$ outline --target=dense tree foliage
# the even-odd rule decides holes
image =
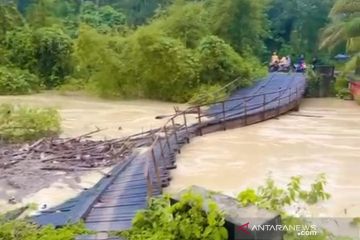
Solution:
[[[12,30],[18,26],[20,26],[24,24],[24,20],[22,16],[17,10],[14,4],[0,4],[0,40],[2,40],[6,33],[8,31]]]
[[[81,0],[39,0],[23,1],[7,0],[0,4],[1,33],[0,38],[0,63],[10,68],[16,67],[36,75],[41,81],[40,86],[51,88],[66,84],[63,89],[75,89],[84,88],[106,97],[142,97],[182,102],[197,99],[206,92],[221,90],[223,86],[237,78],[240,87],[248,86],[255,79],[264,73],[260,63],[267,60],[271,51],[278,50],[283,54],[290,55],[306,54],[309,58],[317,54],[320,31],[329,21],[329,14],[334,0],[186,0]],[[327,47],[334,39],[331,34],[334,28],[339,29],[340,24],[347,33],[341,37],[349,36],[347,43],[349,51],[357,52],[357,38],[353,34],[357,27],[358,16],[353,5],[345,5],[344,9],[337,3],[330,15],[333,24],[324,32],[323,45]],[[355,12],[344,13],[345,8]],[[227,92],[221,92],[220,96],[225,96]],[[204,96],[211,101],[216,99]]]
[[[211,15],[212,24],[211,24],[213,33],[225,39],[238,51],[242,53],[251,53],[259,56],[264,52],[265,46],[263,41],[267,34],[268,26],[266,16],[267,1],[261,0],[214,0],[210,2],[211,8]]]
[[[267,42],[268,46],[270,50],[279,50],[283,53],[298,54],[304,54],[308,57],[316,55],[318,50],[318,44],[320,35],[320,31],[328,22],[328,15],[334,0],[290,0],[286,1],[278,0],[272,0],[268,11],[270,23],[271,33]]]
[[[53,27],[42,27],[35,30],[25,27],[11,31],[8,31],[5,38],[4,45],[7,50],[6,54],[10,62],[14,65],[20,68],[29,70],[33,73],[37,74],[40,78],[44,79],[44,84],[48,87],[53,87],[61,83],[66,75],[70,74],[70,67],[72,48],[72,40],[60,30]]]
[[[82,22],[83,22],[97,29],[102,32],[110,32],[111,30],[121,28],[125,24],[126,20],[125,15],[108,5],[97,7],[94,3],[90,2],[85,2],[82,8],[81,18]]]

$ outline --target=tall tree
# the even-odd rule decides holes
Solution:
[[[21,15],[17,10],[15,3],[11,1],[7,0],[0,3],[0,40],[5,36],[6,32],[12,30],[17,27],[24,25],[24,21]]]
[[[217,35],[225,39],[239,52],[255,53],[256,55],[260,55],[264,49],[263,40],[267,34],[267,24],[266,13],[267,1],[261,0],[214,0],[210,2],[210,11],[212,23],[211,22],[212,31]]]
[[[270,7],[268,12],[271,28],[271,33],[267,43],[268,47],[273,50],[279,49],[286,47],[293,53],[316,54],[319,40],[320,31],[328,22],[328,16],[334,0],[289,0],[285,1],[281,0],[271,0]]]
[[[134,25],[140,25],[146,23],[148,19],[152,17],[155,13],[156,9],[157,9],[161,6],[166,5],[174,1],[172,0],[123,0],[119,1],[109,0],[102,0],[101,3],[102,5],[109,4],[118,9],[121,9],[126,13],[129,24]]]

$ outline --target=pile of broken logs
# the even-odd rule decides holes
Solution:
[[[140,147],[148,144],[151,133],[145,133],[141,135],[123,138],[108,140],[90,140],[91,135],[102,130],[98,130],[85,134],[75,138],[43,138],[31,144],[27,144],[20,146],[0,147],[0,169],[7,169],[17,164],[22,161],[35,161],[40,164],[41,170],[54,171],[74,171],[89,170],[89,168],[94,168],[111,166],[123,160],[132,152],[134,147]]]

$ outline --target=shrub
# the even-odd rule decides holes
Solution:
[[[2,104],[4,105],[0,105],[0,140],[7,142],[16,142],[29,141],[44,137],[55,135],[60,132],[60,118],[59,114],[55,109],[49,108],[33,108],[21,106],[17,106]]]
[[[82,79],[70,78],[65,80],[64,84],[60,85],[57,89],[61,92],[59,93],[65,94],[68,92],[75,92],[79,91],[84,90],[85,86],[85,81]]]
[[[306,96],[309,97],[317,97],[319,96],[320,86],[320,79],[317,73],[311,69],[309,69],[306,74],[307,74],[308,87],[307,90]]]
[[[79,224],[71,225],[56,229],[52,226],[48,226],[41,228],[37,226],[26,220],[14,220],[10,221],[2,220],[0,215],[0,239],[5,240],[72,240],[80,234],[84,234],[90,232],[85,229],[84,224],[80,223]]]
[[[163,36],[162,37],[161,32],[157,35],[153,35],[148,31],[142,31],[136,37],[136,41],[140,47],[135,54],[138,58],[138,69],[142,69],[139,78],[143,83],[145,96],[151,98],[155,98],[163,100],[181,102],[185,102],[191,97],[192,93],[198,86],[198,71],[199,67],[197,58],[192,51],[186,48],[181,41]]]
[[[320,174],[312,184],[309,191],[302,189],[301,182],[302,178],[300,176],[292,177],[286,188],[279,188],[272,179],[268,179],[264,186],[260,186],[257,190],[253,189],[248,189],[238,194],[238,199],[242,206],[255,205],[259,207],[280,213],[282,217],[282,221],[284,225],[301,225],[306,226],[312,224],[299,217],[295,217],[288,215],[285,209],[287,207],[291,207],[291,209],[297,209],[299,204],[312,205],[324,200],[328,200],[330,198],[330,194],[325,191],[325,186],[327,182],[324,174]],[[304,239],[332,239],[333,236],[324,229],[317,229],[317,234],[315,238],[310,237]],[[299,239],[297,231],[289,230],[284,234],[284,239],[291,240]]]
[[[216,203],[209,201],[205,202],[208,206],[208,212],[203,211],[203,207],[204,201],[201,196],[190,192],[185,194],[181,197],[180,201],[172,205],[168,196],[161,198],[152,200],[147,210],[137,213],[133,221],[133,226],[131,230],[119,234],[130,240],[156,240],[160,239],[175,240],[191,239],[194,240],[224,240],[229,238],[226,229],[224,228],[225,220],[223,215],[219,210]]]
[[[124,38],[103,37],[93,30],[88,28],[83,28],[79,37],[76,43],[76,52],[80,67],[87,70],[90,76],[89,83],[93,89],[102,96],[139,97],[144,97],[170,101],[185,102],[191,97],[192,93],[198,86],[198,71],[199,67],[197,59],[192,50],[185,48],[181,41],[172,38],[166,37],[162,31],[150,27],[146,28],[141,28],[131,36]],[[93,50],[94,45],[98,48]]]
[[[345,100],[350,100],[352,99],[352,95],[349,89],[347,88],[344,88],[340,89],[337,93],[337,97]]]
[[[325,190],[325,186],[327,182],[324,174],[320,174],[315,181],[311,186],[311,191],[306,191],[301,188],[301,182],[302,178],[300,176],[292,177],[286,189],[279,188],[271,178],[269,178],[264,186],[260,186],[257,190],[252,189],[248,189],[242,192],[238,195],[238,199],[240,203],[244,206],[253,205],[270,210],[279,212],[284,213],[284,208],[291,205],[295,203],[304,202],[307,204],[312,205],[317,203],[322,200],[326,200],[330,198],[330,196]]]
[[[199,89],[195,92],[189,102],[191,104],[195,104],[193,105],[200,104],[208,104],[223,100],[229,95],[227,94],[226,89],[221,86],[217,84],[214,85],[201,85]]]
[[[75,57],[78,63],[78,70],[83,74],[78,78],[87,79],[86,88],[102,96],[109,97],[147,98],[179,102],[186,102],[190,100],[195,103],[198,97],[208,90],[218,89],[237,78],[240,78],[238,87],[246,87],[252,84],[253,80],[267,73],[261,66],[257,58],[252,55],[239,55],[231,46],[221,39],[211,35],[208,26],[208,15],[202,3],[187,3],[180,1],[170,8],[163,12],[148,24],[138,28],[129,34],[122,37],[111,35],[103,35],[88,26],[82,26],[78,38],[75,42]],[[207,95],[205,102],[216,100],[218,99]]]
[[[254,57],[248,56],[245,58],[241,57],[231,46],[227,44],[221,39],[215,36],[206,36],[201,42],[198,48],[199,56],[201,67],[201,82],[205,84],[211,84],[218,83],[223,85],[230,82],[239,77],[240,77],[240,87],[245,87],[250,85],[254,79],[265,73],[261,71],[259,62]]]
[[[5,39],[4,44],[7,50],[7,56],[9,60],[13,64],[18,67],[23,69],[27,69],[31,71],[34,71],[36,67],[35,48],[32,42],[32,33],[31,29],[24,27],[11,31],[7,32]]]
[[[335,84],[335,90],[336,94],[338,94],[344,90],[342,89],[348,88],[348,85],[349,83],[345,75],[341,75],[340,77],[336,79]]]
[[[9,64],[9,60],[7,56],[7,51],[0,43],[0,65],[5,65]]]
[[[26,70],[22,70],[17,68],[9,67],[0,67],[0,95],[5,95],[28,94],[38,92],[42,88],[42,84],[38,77],[30,73]]]

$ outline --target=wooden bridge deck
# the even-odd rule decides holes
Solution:
[[[109,176],[105,177],[93,188],[84,192],[78,197],[69,201],[58,207],[43,212],[33,219],[40,225],[52,224],[56,226],[62,226],[83,219],[89,229],[99,232],[118,231],[129,229],[131,225],[131,221],[137,211],[146,208],[148,197],[162,194],[162,188],[168,186],[171,179],[170,170],[176,168],[175,161],[176,155],[180,150],[182,145],[186,144],[195,136],[217,131],[251,124],[275,117],[288,111],[297,108],[305,90],[305,78],[303,74],[294,74],[274,73],[264,80],[258,83],[253,87],[236,91],[228,100],[209,105],[197,106],[176,114],[170,118],[166,124],[159,130],[147,135],[147,139],[141,148],[124,162],[115,167]],[[189,117],[190,113],[195,116],[196,122],[190,122]]]

